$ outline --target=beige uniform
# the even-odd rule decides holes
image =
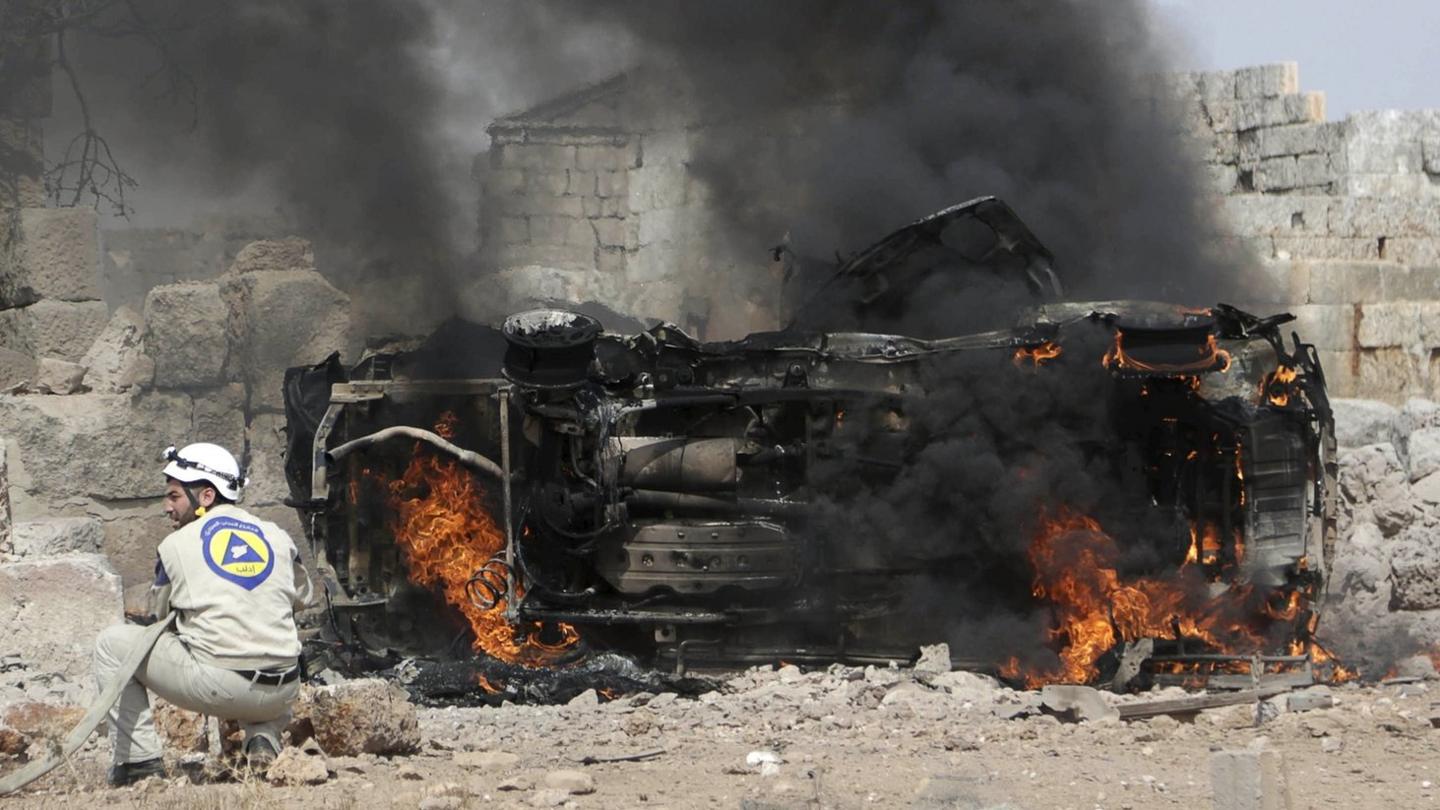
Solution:
[[[159,757],[163,751],[150,712],[147,689],[183,708],[239,722],[248,736],[268,736],[277,744],[299,686],[298,679],[285,684],[257,683],[253,672],[283,672],[295,669],[300,649],[293,613],[310,595],[293,539],[274,523],[263,521],[236,506],[222,503],[166,537],[158,547],[155,582],[151,593],[152,609],[159,618],[177,612],[175,632],[163,634],[110,713],[114,762],[138,762]],[[104,630],[96,643],[96,673],[103,689],[144,629],[135,625],[117,625]]]

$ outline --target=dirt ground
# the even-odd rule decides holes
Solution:
[[[1033,710],[1034,693],[1014,692],[967,673],[918,674],[907,669],[837,668],[805,673],[790,668],[749,670],[698,700],[643,694],[595,704],[590,692],[569,706],[420,709],[422,750],[406,757],[328,757],[324,784],[282,788],[259,781],[195,785],[180,777],[114,790],[103,786],[104,743],[95,744],[75,762],[17,796],[0,800],[5,808],[69,808],[79,805],[160,808],[359,807],[450,808],[562,806],[584,808],[956,807],[1085,808],[1209,807],[1212,800],[1212,753],[1263,743],[1282,755],[1293,808],[1432,806],[1440,792],[1440,731],[1430,723],[1435,684],[1333,687],[1334,707],[1289,712],[1284,697],[1190,715],[1135,721],[1066,722],[1044,713],[1005,719],[1005,715]],[[1141,701],[1182,695],[1174,689],[1124,699]],[[582,764],[583,759],[638,756],[636,761]]]

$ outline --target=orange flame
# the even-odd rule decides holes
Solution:
[[[1093,518],[1062,508],[1055,517],[1045,517],[1028,553],[1036,574],[1033,593],[1051,603],[1057,616],[1051,637],[1065,642],[1059,654],[1060,666],[1052,671],[1023,673],[1028,688],[1050,683],[1090,683],[1099,676],[1096,661],[1120,642],[1144,638],[1197,640],[1222,651],[1241,646],[1258,649],[1264,640],[1239,618],[1248,589],[1240,589],[1213,598],[1186,586],[1184,579],[1139,578],[1123,583],[1115,567],[1120,555],[1114,542]],[[1013,659],[1001,668],[1002,674],[1020,672],[1018,662]],[[1211,531],[1200,535],[1201,548]]]
[[[1288,405],[1293,389],[1293,384],[1299,375],[1297,368],[1280,364],[1275,371],[1264,378],[1260,385],[1260,399],[1262,403],[1267,402],[1276,407],[1284,407]]]
[[[485,494],[473,473],[417,443],[412,458],[400,479],[390,482],[388,502],[393,514],[390,527],[406,563],[410,582],[423,587],[439,588],[446,602],[463,613],[475,634],[474,649],[502,661],[536,667],[553,663],[561,653],[578,641],[579,634],[570,624],[555,624],[559,639],[551,643],[540,639],[541,623],[513,626],[504,617],[506,606],[503,598],[487,610],[478,606],[466,593],[470,577],[505,548],[504,534],[484,505]],[[453,414],[446,414],[435,427],[438,434],[454,428]]]
[[[1035,346],[1023,346],[1015,350],[1012,361],[1017,367],[1023,366],[1027,361],[1037,368],[1062,354],[1062,347],[1057,343],[1050,341],[1045,341]]]
[[[495,694],[500,692],[501,688],[488,679],[484,674],[477,673],[477,684],[486,692],[490,694]]]
[[[1209,335],[1198,357],[1193,361],[1175,364],[1151,364],[1137,359],[1126,352],[1124,345],[1124,334],[1122,330],[1117,329],[1112,344],[1102,357],[1102,364],[1106,369],[1135,371],[1168,374],[1180,374],[1192,372],[1204,372],[1213,370],[1223,372],[1229,369],[1232,359],[1230,352],[1219,347],[1214,333]],[[1197,377],[1189,382],[1192,388],[1199,388],[1200,381]]]

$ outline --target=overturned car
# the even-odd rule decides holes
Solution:
[[[558,308],[517,313],[500,330],[452,321],[418,347],[289,370],[285,388],[290,447],[286,473],[326,587],[334,641],[429,658],[475,653],[523,665],[559,664],[604,648],[674,668],[751,663],[881,662],[912,657],[918,645],[948,640],[954,664],[992,670],[1021,683],[1218,679],[1252,682],[1277,673],[1310,673],[1326,657],[1314,636],[1336,529],[1333,425],[1316,350],[1283,330],[1290,315],[1257,316],[1223,304],[1197,310],[1146,301],[1066,302],[1049,253],[1003,201],[984,197],[929,216],[844,261],[808,292],[790,328],[725,342],[699,342],[668,323],[616,334],[594,316]],[[955,289],[984,290],[988,316],[1007,323],[976,332],[946,297]],[[875,329],[911,320],[920,336]]]

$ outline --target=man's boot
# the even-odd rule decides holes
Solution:
[[[253,773],[264,774],[279,754],[278,748],[272,740],[264,736],[256,736],[246,741],[245,750],[246,764]]]
[[[111,787],[122,787],[130,785],[151,777],[169,778],[162,759],[155,758],[139,762],[114,764],[110,769],[108,780]]]

